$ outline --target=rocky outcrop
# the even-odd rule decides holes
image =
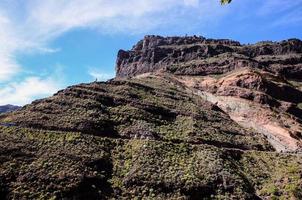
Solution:
[[[251,45],[242,45],[238,42],[230,40],[217,40],[194,36],[192,37],[172,37],[146,36],[143,40],[139,41],[130,51],[119,50],[116,65],[116,73],[117,77],[130,77],[148,72],[164,71],[180,75],[198,75],[221,74],[240,68],[245,67],[257,68],[276,73],[288,78],[292,78],[301,79],[302,71],[301,65],[302,57],[302,41],[298,39],[291,39],[279,42],[262,42]]]

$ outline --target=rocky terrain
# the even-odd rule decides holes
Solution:
[[[174,37],[146,36],[129,51],[119,50],[116,68],[116,78],[107,82],[96,82],[71,86],[45,99],[37,100],[16,111],[0,115],[0,199],[302,199],[302,41],[295,39],[278,42],[262,42],[252,45],[242,45],[237,41],[208,39],[201,37]]]
[[[279,151],[301,151],[302,128],[301,124],[302,114],[302,41],[294,39],[278,42],[263,41],[253,45],[242,45],[238,42],[229,40],[214,40],[196,36],[190,37],[171,37],[165,38],[158,36],[147,36],[139,42],[129,51],[119,50],[117,61],[117,77],[134,77],[145,73],[162,74],[168,74],[174,79],[179,81],[195,94],[201,96],[204,100],[212,102],[224,111],[236,122],[244,127],[251,128],[267,136],[272,145]]]

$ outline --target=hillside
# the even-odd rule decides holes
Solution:
[[[0,115],[0,199],[249,199],[302,199],[302,41],[295,39],[278,42],[263,42],[252,45],[242,45],[237,41],[208,39],[200,37],[173,37],[147,36],[128,51],[119,50],[116,69],[117,73],[116,78],[107,82],[96,82],[71,86],[45,99],[37,100],[16,111]]]
[[[10,112],[16,110],[20,108],[19,106],[9,105],[10,104],[6,105],[0,106],[0,113]]]

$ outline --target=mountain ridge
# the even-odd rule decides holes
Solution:
[[[13,105],[10,104],[6,104],[8,105],[4,105],[0,106],[0,113],[10,112],[18,109],[22,107]]]
[[[302,92],[301,67],[302,59],[302,41],[295,39],[276,43],[266,42],[248,46],[229,40],[213,40],[195,36],[189,37],[171,37],[147,36],[129,51],[119,50],[116,64],[117,77],[106,82],[95,82],[71,86],[59,91],[51,97],[35,101],[16,111],[0,115],[0,199],[9,199],[144,199],[260,199],[264,198],[302,199],[302,156],[301,151],[302,131],[300,99]],[[248,52],[248,56],[239,52]]]
[[[169,72],[174,74],[199,75],[222,74],[233,70],[236,64],[236,68],[246,66],[263,69],[270,72],[279,73],[281,75],[290,76],[290,78],[301,78],[301,65],[302,41],[298,39],[290,39],[279,42],[261,42],[250,45],[242,45],[236,41],[225,39],[207,39],[203,37],[192,36],[188,37],[165,37],[150,35],[141,40],[129,51],[120,50],[117,57],[116,67],[117,77],[129,77],[143,73],[150,72],[154,72],[158,70]],[[192,63],[192,61],[197,61],[202,59],[202,63]],[[177,69],[177,65],[183,65],[181,69]],[[273,65],[278,62],[278,66]],[[292,56],[283,56],[288,54]],[[269,57],[274,55],[274,58]]]

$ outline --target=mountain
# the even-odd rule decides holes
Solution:
[[[302,41],[295,39],[278,42],[262,42],[251,45],[242,45],[237,41],[208,39],[201,37],[173,37],[147,36],[128,51],[119,50],[116,64],[116,78],[107,82],[96,82],[71,86],[58,92],[51,97],[35,101],[16,111],[0,115],[0,124],[11,124],[0,126],[0,199],[193,199],[302,199],[302,109]]]
[[[119,50],[117,62],[117,77],[134,77],[141,74],[150,73],[162,74],[166,73],[171,75],[194,93],[215,104],[223,110],[236,122],[244,127],[253,129],[267,136],[272,145],[279,151],[301,151],[302,125],[301,127],[302,111],[302,42],[297,39],[291,39],[279,42],[262,42],[252,45],[242,45],[238,42],[229,40],[216,40],[199,37],[173,37],[147,36],[128,51]]]
[[[10,112],[16,110],[20,108],[19,106],[16,106],[8,104],[9,105],[6,105],[0,106],[0,113]]]

